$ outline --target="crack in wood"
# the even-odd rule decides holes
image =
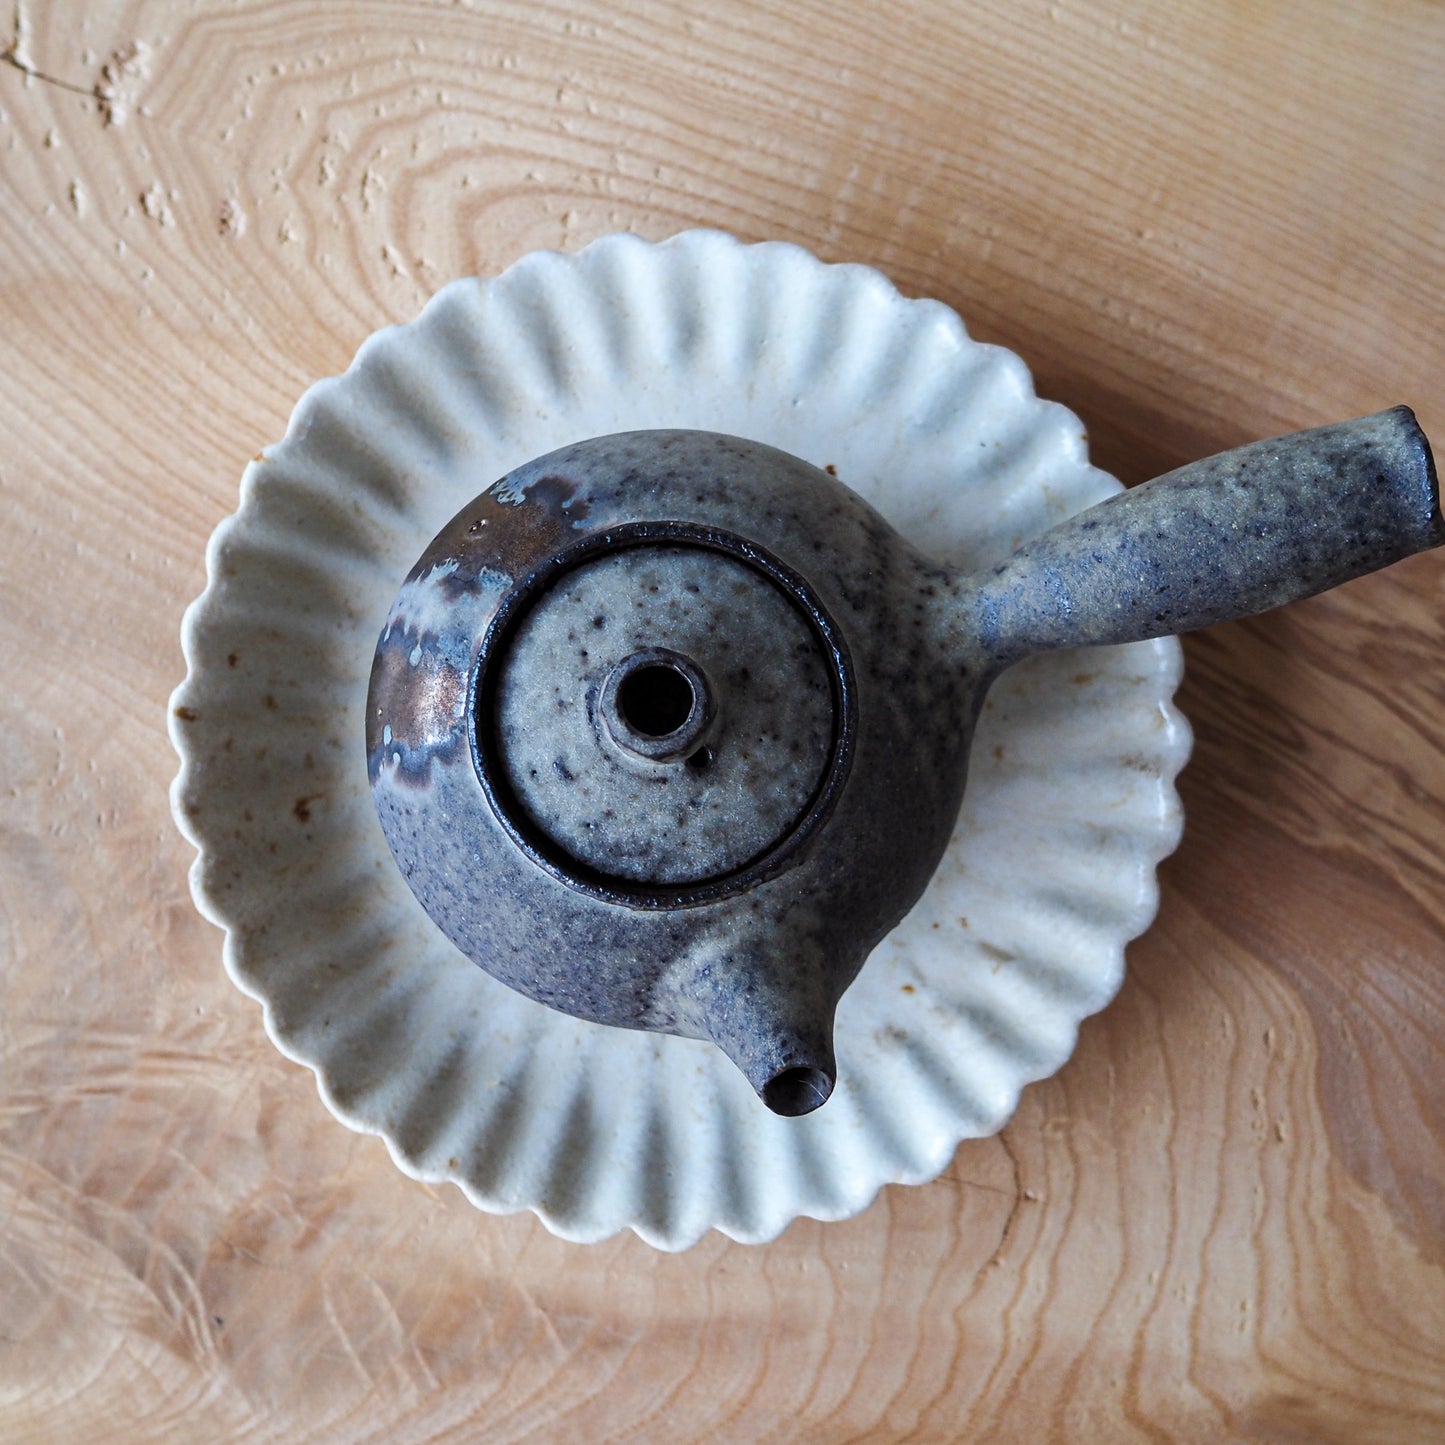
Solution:
[[[993,1253],[989,1261],[989,1266],[996,1266],[1004,1262],[1004,1252],[1009,1240],[1025,1197],[1019,1160],[1007,1137],[1007,1129],[999,1131],[997,1137],[1011,1165],[1014,1186],[1012,1203]]]
[[[97,99],[94,87],[84,87],[51,75],[29,64],[19,52],[22,41],[18,32],[14,43],[0,54],[0,60],[18,70],[29,79],[36,80],[93,100]]]
[[[18,71],[27,78],[94,101],[106,127],[120,125],[132,112],[133,100],[123,89],[128,81],[147,79],[144,62],[148,47],[138,40],[115,51],[101,68],[97,79],[88,86],[53,75],[33,64],[26,52],[28,24],[22,1],[14,6],[11,44],[0,53],[0,60]],[[143,108],[138,108],[141,115],[150,114]]]

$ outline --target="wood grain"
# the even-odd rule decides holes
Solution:
[[[1155,928],[1130,951],[1130,980],[1057,1078],[1031,1088],[1002,1136],[966,1145],[937,1184],[889,1190],[855,1221],[797,1225],[764,1249],[711,1239],[675,1258],[625,1238],[585,1250],[557,1242],[528,1217],[493,1218],[398,1174],[379,1143],[342,1130],[220,972],[218,934],[195,915],[166,801],[165,698],[181,674],[178,623],[245,460],[281,434],[293,399],[448,279],[621,228],[656,237],[699,223],[881,266],[909,291],[950,301],[979,336],[1013,345],[1090,428],[1096,458],[1131,482],[1227,444],[1408,400],[1445,437],[1439,349],[1445,332],[1445,10],[1421,0],[1246,5],[773,0],[745,5],[508,3],[21,1],[0,70],[1,672],[8,740],[0,756],[0,1429],[5,1440],[1427,1441],[1445,1436],[1445,669],[1445,567],[1429,556],[1283,613],[1192,639],[1182,701],[1199,739],[1182,787],[1189,822]]]

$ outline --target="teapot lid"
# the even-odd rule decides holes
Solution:
[[[620,897],[661,889],[705,892],[766,867],[796,838],[828,789],[840,752],[841,659],[805,586],[741,539],[681,526],[613,530],[557,559],[504,607],[484,644],[476,676],[476,763],[493,806],[516,839],[569,880]]]

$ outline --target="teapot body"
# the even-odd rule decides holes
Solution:
[[[984,656],[959,649],[948,620],[953,584],[857,496],[812,465],[757,443],[700,432],[638,432],[578,443],[523,466],[467,505],[436,537],[403,584],[378,646],[368,703],[368,764],[378,815],[395,858],[427,912],[465,954],[505,983],[539,1001],[594,1022],[713,1039],[779,1113],[814,1108],[833,1086],[832,1019],[838,999],[875,945],[920,895],[945,848],[961,801],[973,724],[988,679]]]

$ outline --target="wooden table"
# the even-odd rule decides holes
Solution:
[[[1421,0],[1290,3],[783,3],[334,0],[19,0],[0,81],[0,502],[5,520],[0,581],[0,1438],[28,1440],[557,1441],[1113,1440],[1388,1442],[1445,1439],[1445,562],[1426,556],[1282,613],[1190,639],[1182,701],[1198,737],[1182,786],[1188,822],[1154,929],[1130,949],[1128,982],[1057,1078],[1031,1088],[1001,1136],[965,1145],[938,1183],[890,1190],[851,1223],[798,1223],[767,1248],[708,1240],[668,1257],[627,1236],[588,1249],[557,1242],[530,1216],[494,1218],[400,1175],[379,1143],[337,1125],[220,970],[220,936],[194,913],[167,801],[166,696],[182,674],[177,628],[246,459],[282,434],[294,398],[448,279],[622,228],[656,238],[701,223],[874,264],[1030,360],[1041,391],[1079,411],[1099,462],[1130,482],[1243,440],[1407,402],[1445,439],[1445,10]]]

